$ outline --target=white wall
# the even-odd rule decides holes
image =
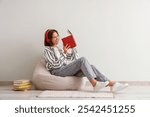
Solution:
[[[150,24],[150,0],[73,0],[5,0],[0,0],[0,80],[9,80],[20,79],[24,78],[27,79],[31,79],[33,70],[37,61],[38,61],[43,52],[43,39],[44,31],[48,28],[53,28],[57,29],[62,37],[68,34],[66,31],[68,28],[73,32],[78,44],[78,51],[80,55],[87,57],[91,64],[93,64],[104,74],[111,79],[116,80],[134,80],[138,81],[149,80],[150,76],[149,70],[150,70]]]

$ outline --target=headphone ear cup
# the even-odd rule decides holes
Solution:
[[[50,43],[50,39],[48,38],[46,38],[46,42],[49,43]]]
[[[50,43],[50,39],[48,37],[49,30],[47,30],[46,33],[46,42],[49,43]]]

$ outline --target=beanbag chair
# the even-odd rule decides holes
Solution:
[[[85,82],[83,77],[69,76],[64,77],[53,75],[47,70],[45,66],[46,64],[46,62],[44,58],[41,58],[38,62],[35,68],[33,73],[32,82],[34,85],[36,89],[43,90],[78,90],[82,89],[85,85]]]

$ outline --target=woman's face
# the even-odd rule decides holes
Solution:
[[[52,36],[52,40],[53,46],[57,45],[59,41],[59,36],[55,31]]]

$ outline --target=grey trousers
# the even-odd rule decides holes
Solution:
[[[67,65],[65,65],[58,69],[56,69],[52,71],[51,70],[51,74],[58,76],[63,76],[61,77],[70,76],[76,76],[81,77],[85,76],[86,77],[90,80],[95,79],[98,81],[100,81],[104,82],[109,80],[108,78],[101,73],[100,72],[94,65],[90,65],[88,61],[85,57],[82,57],[78,59]]]

